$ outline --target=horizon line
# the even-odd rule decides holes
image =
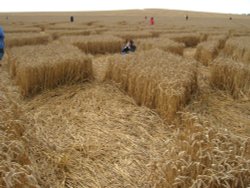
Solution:
[[[206,11],[192,10],[174,9],[155,8],[139,8],[137,9],[125,9],[101,10],[66,10],[64,11],[60,10],[56,10],[50,11],[52,10],[46,11],[41,10],[37,11],[36,10],[34,11],[0,11],[0,14],[15,14],[36,13],[72,13],[76,12],[77,13],[100,12],[110,12],[115,11],[113,12],[124,11],[134,11],[155,10],[173,11],[186,12],[184,11],[189,12],[202,13],[215,14],[219,14],[244,15],[250,15],[250,13],[233,13],[227,12],[229,13],[221,12],[212,12]]]

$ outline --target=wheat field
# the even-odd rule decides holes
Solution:
[[[166,10],[148,9],[146,10],[51,13],[0,13],[0,23],[6,34],[6,48],[0,71],[0,187],[13,188],[41,188],[45,187],[58,188],[108,187],[179,188],[223,188],[250,188],[250,66],[250,16]],[[120,52],[126,40],[133,40],[138,49],[134,52],[123,56]],[[145,16],[155,18],[155,25],[150,25]],[[70,16],[75,16],[75,22],[70,22]],[[189,21],[185,20],[185,14],[189,14]]]

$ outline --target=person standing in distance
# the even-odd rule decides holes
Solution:
[[[151,17],[150,20],[150,25],[154,25],[155,24],[154,17]]]

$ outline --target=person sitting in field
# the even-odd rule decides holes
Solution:
[[[4,32],[1,26],[0,27],[0,60],[2,60],[4,53]],[[1,67],[1,63],[0,65]]]
[[[135,47],[133,40],[128,40],[130,41],[126,41],[126,45],[124,46],[122,50],[122,54],[126,54],[130,52],[135,52],[136,49],[136,45]]]

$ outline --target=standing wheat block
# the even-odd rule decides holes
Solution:
[[[47,44],[50,40],[50,36],[48,34],[42,33],[13,33],[9,34],[6,34],[6,46],[9,47],[24,46],[28,45],[32,45]]]
[[[197,33],[181,33],[177,34],[170,33],[166,34],[165,34],[160,37],[168,38],[177,42],[184,43],[186,47],[193,47],[197,46],[197,44],[204,40],[204,38],[203,34]]]
[[[58,30],[52,29],[54,30],[47,30],[46,32],[51,35],[52,39],[55,40],[61,37],[62,36],[66,36],[75,35],[73,36],[82,35],[80,36],[90,35],[92,32],[93,31],[84,29],[80,30]]]
[[[217,41],[205,41],[207,42],[203,42],[198,45],[197,48],[195,55],[195,59],[199,61],[206,66],[214,59],[216,58],[219,53],[219,42]]]
[[[101,54],[116,53],[120,52],[124,41],[121,39],[117,37],[110,35],[93,35],[89,36],[71,36],[59,38],[61,42],[69,44],[68,43],[72,44],[77,47],[81,50],[86,53],[95,54]]]
[[[109,58],[110,63],[107,71],[106,78],[114,81],[120,84],[121,87],[131,96],[132,96],[139,105],[144,105],[155,110],[164,118],[170,121],[174,119],[176,112],[182,108],[187,103],[190,98],[192,93],[197,88],[197,82],[196,61],[186,60],[180,56],[177,56],[167,52],[157,49],[147,51],[134,54],[130,54],[126,56],[117,55]]]
[[[128,40],[132,39],[145,38],[149,38],[153,37],[153,34],[151,32],[145,31],[126,31],[122,32],[117,32],[115,33],[114,31],[113,35],[117,36],[125,40],[128,39]]]
[[[47,45],[42,45],[21,47],[16,47],[11,49],[10,54],[11,54],[10,61],[11,72],[12,76],[16,78],[17,83],[20,87],[22,95],[27,96],[33,95],[42,90],[52,88],[67,83],[72,83],[84,81],[92,78],[92,61],[89,56],[83,54],[80,50],[73,46],[69,45],[62,45],[58,43],[54,43]]]
[[[241,96],[241,95],[245,95],[250,97],[250,66],[244,63],[238,62],[235,61],[229,58],[225,58],[221,57],[215,60],[212,64],[211,71],[211,82],[210,80],[211,85],[217,87],[217,88],[229,91],[232,95],[233,97],[237,98]]]
[[[228,39],[225,45],[224,52],[227,56],[231,57],[235,60],[237,61],[241,61],[241,62],[250,64],[250,37],[248,36],[244,37],[236,37]]]
[[[166,51],[176,54],[181,55],[183,55],[183,53],[185,46],[183,43],[179,43],[171,40],[167,38],[151,38],[149,39],[140,39],[136,40],[136,43],[138,50],[142,51],[143,50],[149,50],[154,48],[158,48],[163,50]]]

